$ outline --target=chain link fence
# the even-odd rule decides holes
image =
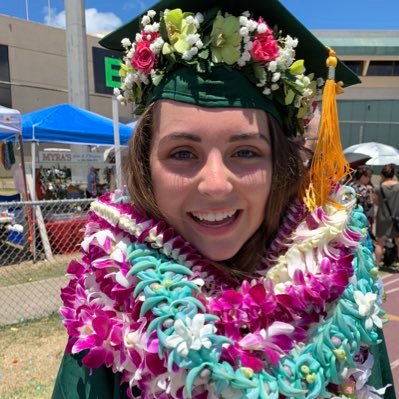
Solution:
[[[65,274],[68,263],[74,258],[80,257],[80,244],[83,238],[84,227],[87,221],[87,212],[93,199],[83,199],[79,200],[68,200],[25,202],[0,202],[0,326],[22,322],[27,320],[42,317],[57,311],[61,305],[60,296],[60,288],[66,285],[68,280]]]

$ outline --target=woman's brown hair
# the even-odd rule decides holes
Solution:
[[[392,179],[395,175],[395,164],[385,164],[381,171],[381,174],[384,178],[388,179]]]
[[[251,238],[247,241],[234,258],[222,263],[229,267],[244,273],[252,272],[261,261],[265,250],[277,232],[283,216],[290,202],[298,196],[306,174],[300,147],[288,139],[283,133],[279,124],[272,118],[268,118],[272,149],[273,167],[271,189],[266,206],[264,221]],[[158,207],[153,194],[149,157],[151,149],[153,116],[157,104],[151,104],[141,117],[136,126],[135,132],[129,141],[127,161],[125,165],[125,175],[129,194],[137,209],[151,217],[162,219],[163,217]]]

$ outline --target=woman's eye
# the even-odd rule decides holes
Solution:
[[[195,159],[196,157],[191,151],[187,150],[178,150],[171,154],[171,158],[178,160],[184,160],[191,159]]]
[[[249,158],[258,157],[261,155],[256,151],[249,149],[240,149],[233,154],[233,157]]]

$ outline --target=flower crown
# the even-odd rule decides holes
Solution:
[[[184,12],[180,9],[162,11],[157,22],[157,13],[151,9],[141,19],[142,31],[137,33],[133,42],[128,37],[121,40],[125,51],[124,61],[121,65],[120,75],[122,83],[121,90],[115,89],[114,93],[122,104],[132,102],[136,104],[135,114],[140,115],[145,108],[147,95],[153,86],[157,86],[166,75],[179,65],[195,68],[198,73],[203,73],[218,65],[224,65],[241,71],[269,99],[284,107],[284,116],[287,120],[288,134],[303,133],[304,126],[311,117],[312,111],[312,101],[323,81],[315,82],[313,74],[305,75],[304,60],[295,60],[295,49],[298,44],[298,40],[270,28],[261,16],[256,20],[251,18],[249,12],[244,12],[238,17],[213,9],[204,14],[198,13]]]

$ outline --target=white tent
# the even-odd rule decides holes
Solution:
[[[0,105],[0,139],[4,139],[9,137],[11,138],[17,136],[21,131],[21,120],[22,120],[20,112],[14,109],[8,108]]]
[[[27,199],[26,173],[22,141],[22,135],[21,131],[22,127],[22,120],[21,113],[17,110],[5,107],[0,105],[0,140],[14,140],[18,141],[20,149],[21,163],[23,179],[24,191],[24,195]]]

